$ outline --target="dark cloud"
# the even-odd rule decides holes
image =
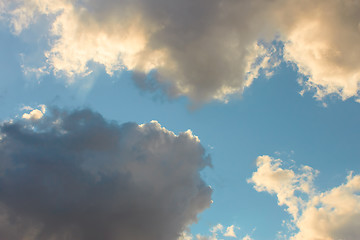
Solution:
[[[25,240],[110,240],[114,239],[151,240],[175,240],[188,225],[196,220],[197,214],[210,206],[211,190],[200,177],[199,171],[209,164],[209,157],[204,154],[204,150],[197,138],[189,131],[176,135],[162,127],[156,122],[140,125],[133,123],[120,124],[106,121],[101,115],[90,110],[80,110],[71,112],[52,109],[52,113],[37,121],[19,120],[2,124],[0,129],[2,136],[0,143],[0,239]]]

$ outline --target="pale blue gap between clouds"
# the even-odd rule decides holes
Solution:
[[[95,72],[96,80],[93,87],[83,97],[79,97],[79,88],[72,86],[65,87],[62,82],[50,75],[42,78],[38,85],[37,80],[24,77],[20,66],[22,53],[30,51],[34,45],[26,43],[11,34],[3,27],[1,33],[1,46],[7,46],[1,56],[2,80],[0,99],[2,107],[1,120],[20,114],[18,109],[24,104],[35,106],[39,104],[54,105],[67,108],[90,107],[107,118],[121,122],[134,121],[142,123],[155,119],[168,129],[178,132],[190,129],[200,138],[203,144],[212,155],[214,169],[205,170],[203,174],[206,182],[214,188],[213,206],[200,215],[200,222],[192,228],[194,232],[207,233],[209,226],[213,226],[220,222],[226,226],[233,224],[241,227],[240,233],[244,235],[256,227],[253,237],[258,240],[265,239],[276,235],[276,231],[281,230],[281,221],[288,216],[277,206],[275,198],[265,193],[257,193],[246,181],[255,169],[255,160],[257,156],[265,154],[273,155],[276,150],[286,155],[294,151],[288,159],[295,159],[297,165],[305,164],[319,170],[320,174],[316,182],[320,189],[328,189],[343,183],[349,170],[359,171],[358,157],[360,153],[358,145],[360,111],[357,103],[349,101],[328,100],[328,107],[324,107],[313,99],[311,94],[299,95],[300,88],[295,79],[300,78],[291,67],[283,63],[270,80],[262,78],[256,80],[250,88],[246,89],[241,99],[234,99],[227,104],[213,102],[191,113],[183,106],[189,103],[186,97],[169,101],[153,100],[153,95],[139,91],[129,79],[129,73],[124,73],[110,78],[100,66]]]

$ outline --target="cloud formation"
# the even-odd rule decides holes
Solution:
[[[182,234],[178,240],[209,240],[234,239],[239,239],[241,238],[237,238],[237,234],[235,232],[241,228],[232,225],[225,228],[222,224],[218,223],[218,224],[209,229],[210,235],[205,235],[197,234],[195,237],[186,231],[182,233]],[[245,235],[242,239],[245,240],[249,240],[253,239],[248,235]]]
[[[46,111],[46,106],[44,105],[39,105],[38,107],[41,109],[34,109],[28,106],[26,106],[22,109],[27,110],[31,110],[30,113],[24,113],[22,116],[23,119],[32,120],[32,121],[36,121],[42,118],[44,115]]]
[[[53,37],[50,48],[45,54],[48,66],[57,74],[64,74],[70,78],[77,75],[88,75],[91,71],[87,64],[92,61],[104,65],[108,75],[123,69],[134,71],[134,80],[138,86],[146,89],[161,88],[173,97],[184,95],[188,96],[195,102],[202,102],[217,99],[225,101],[227,95],[242,91],[245,86],[250,85],[254,77],[258,76],[260,69],[266,69],[275,64],[270,57],[274,49],[268,49],[257,43],[259,28],[262,24],[252,9],[259,9],[258,3],[254,5],[249,2],[242,4],[231,1],[203,0],[194,2],[190,0],[180,1],[150,0],[130,1],[126,0],[120,1],[107,0],[100,3],[94,0],[84,1],[18,0],[16,4],[9,4],[8,17],[15,34],[19,34],[41,15],[51,16],[53,20],[50,32]]]
[[[264,191],[277,196],[279,205],[285,205],[288,212],[293,216],[293,222],[298,230],[289,238],[293,240],[334,240],[341,239],[348,240],[360,238],[360,175],[349,174],[345,183],[339,186],[324,192],[317,191],[313,185],[314,177],[318,172],[307,166],[303,166],[298,172],[292,169],[285,169],[281,167],[282,161],[265,155],[258,157],[257,162],[258,169],[248,181],[254,184],[254,188],[258,191]]]
[[[212,189],[200,178],[199,171],[210,164],[209,159],[196,136],[189,131],[176,135],[162,127],[156,121],[141,125],[130,123],[120,125],[115,122],[107,122],[101,115],[90,110],[79,110],[73,111],[53,110],[36,121],[29,119],[21,119],[1,124],[0,131],[3,137],[0,141],[0,239],[25,240],[83,240],[113,239],[156,240],[176,240],[188,225],[196,221],[197,214],[210,206]]]
[[[215,99],[225,101],[228,95],[241,92],[261,73],[270,76],[274,69],[279,64],[278,57],[283,53],[284,60],[294,64],[302,75],[304,90],[316,89],[315,97],[320,99],[329,94],[337,94],[343,99],[359,97],[360,77],[359,63],[360,57],[360,15],[360,0],[354,0],[276,0],[272,1],[260,0],[251,1],[211,0],[199,0],[195,2],[191,0],[134,0],[105,0],[100,3],[95,0],[79,1],[31,0],[1,1],[3,16],[6,16],[15,34],[19,34],[42,16],[46,15],[52,22],[50,33],[51,37],[50,49],[45,52],[48,66],[55,74],[62,73],[71,79],[74,75],[88,75],[91,71],[87,63],[92,62],[104,65],[108,74],[124,69],[134,71],[134,79],[139,87],[152,90],[159,87],[174,97],[182,95],[188,96],[195,102],[203,102]],[[284,46],[283,51],[275,51],[271,44],[272,40],[281,41]],[[38,68],[43,73],[45,68]]]
[[[226,233],[225,231],[224,236],[236,238],[236,235],[234,230],[235,226],[233,225],[230,226],[226,228]]]
[[[292,9],[292,16],[289,16],[289,22],[294,21],[294,23],[285,27],[285,34],[287,38],[284,51],[286,59],[295,63],[301,73],[310,78],[303,83],[307,88],[313,88],[317,91],[315,97],[320,99],[329,94],[338,94],[344,99],[355,96],[359,97],[360,83],[360,72],[358,63],[360,58],[360,47],[358,43],[360,39],[360,1],[356,0],[346,0],[334,1],[297,1],[297,9]]]

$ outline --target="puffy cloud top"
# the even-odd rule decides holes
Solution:
[[[46,106],[44,105],[39,105],[39,108],[41,109],[34,109],[28,106],[23,107],[24,110],[31,110],[30,113],[24,113],[22,116],[23,119],[31,120],[32,121],[36,121],[42,118],[44,115],[46,111]]]
[[[59,240],[63,239],[76,240],[120,239],[149,240],[176,240],[187,226],[196,220],[197,214],[209,207],[211,200],[211,190],[200,177],[199,171],[209,164],[209,157],[204,154],[204,150],[196,136],[189,131],[176,135],[162,127],[156,121],[141,125],[130,123],[120,125],[115,122],[107,122],[101,115],[90,110],[79,110],[71,112],[53,109],[51,114],[47,114],[37,121],[17,120],[1,125],[0,130],[3,137],[0,142],[0,239],[25,240]]]
[[[281,167],[282,163],[280,159],[275,159],[267,155],[258,157],[257,162],[258,169],[248,181],[254,184],[254,188],[258,191],[265,191],[277,196],[279,205],[286,205],[288,211],[293,217],[293,222],[298,229],[290,238],[292,240],[339,240],[337,239],[351,240],[360,238],[360,175],[349,174],[346,183],[324,192],[318,192],[313,185],[313,181],[317,172],[308,166],[304,166],[298,170],[294,169],[285,169]]]

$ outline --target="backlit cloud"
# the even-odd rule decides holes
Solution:
[[[92,72],[88,65],[90,61],[104,65],[107,73],[111,75],[116,71],[125,69],[134,71],[134,80],[139,87],[149,89],[156,87],[161,87],[171,96],[187,95],[195,102],[202,102],[214,99],[226,101],[226,97],[230,94],[242,92],[244,87],[250,84],[254,77],[258,76],[260,70],[278,64],[269,57],[273,52],[257,42],[261,21],[248,21],[250,17],[257,18],[247,8],[260,8],[250,3],[241,6],[237,3],[228,1],[222,3],[216,0],[187,1],[166,1],[162,0],[140,1],[117,1],[107,0],[100,3],[94,0],[86,1],[76,1],[32,0],[26,1],[18,0],[16,4],[9,4],[8,12],[9,20],[15,34],[19,34],[37,20],[40,15],[46,15],[53,19],[50,32],[53,37],[50,45],[50,50],[45,52],[48,67],[56,74],[64,74],[71,80],[75,76],[81,75],[85,76]],[[242,9],[241,14],[234,9]],[[38,69],[44,71],[42,67]]]
[[[319,99],[330,94],[336,94],[343,99],[359,96],[360,72],[359,68],[360,52],[360,15],[360,0],[321,0],[317,1],[303,0],[277,0],[273,1],[259,0],[252,1],[210,0],[200,0],[195,2],[191,0],[138,0],[134,1],[124,0],[85,1],[25,0],[8,1],[1,0],[2,15],[6,16],[15,34],[20,34],[25,28],[29,28],[41,16],[47,16],[51,22],[50,37],[50,49],[45,51],[46,65],[56,74],[64,74],[71,80],[75,76],[85,76],[91,72],[88,62],[101,63],[110,75],[117,71],[125,69],[134,71],[134,79],[138,86],[146,89],[161,88],[171,96],[187,95],[195,102],[201,102],[217,99],[226,101],[228,95],[241,92],[261,73],[270,76],[279,62],[278,58],[281,54],[285,60],[294,64],[303,77],[304,90],[316,90],[315,96]],[[267,42],[267,46],[274,40],[282,41],[284,45],[283,51],[275,51],[272,47],[266,47],[259,42]],[[39,67],[40,72],[46,72],[43,67]]]
[[[292,10],[294,14],[288,19],[295,22],[294,24],[287,26],[285,32],[287,39],[285,46],[285,58],[290,61],[294,62],[297,66],[300,72],[310,79],[304,82],[305,88],[312,88],[316,90],[316,97],[321,98],[329,94],[335,93],[339,95],[344,99],[354,96],[358,96],[359,92],[360,76],[359,64],[360,54],[360,47],[358,43],[360,40],[360,28],[359,30],[360,17],[358,13],[360,9],[360,1],[352,1],[345,0],[341,1],[298,1],[297,8]]]
[[[305,166],[298,170],[281,168],[281,160],[272,158],[268,156],[260,156],[257,160],[257,164],[258,168],[249,181],[254,184],[254,188],[258,191],[265,191],[277,196],[279,205],[285,205],[288,212],[293,216],[293,223],[297,227],[297,231],[289,238],[293,240],[317,240],[358,239],[360,235],[360,175],[349,174],[345,183],[339,186],[324,192],[320,192],[315,189],[313,185],[313,181],[316,171],[307,166]]]
[[[36,121],[18,120],[1,124],[0,131],[3,136],[0,142],[0,239],[25,240],[54,240],[67,239],[71,240],[126,239],[176,240],[188,225],[196,221],[197,215],[211,205],[211,190],[200,177],[199,171],[211,163],[198,139],[189,131],[177,135],[160,126],[156,121],[142,125],[127,123],[122,125],[104,120],[102,116],[89,110],[79,110],[71,112],[59,110],[52,110]]]
[[[46,106],[44,105],[39,105],[39,108],[41,109],[34,109],[28,106],[23,107],[24,110],[30,110],[30,112],[28,113],[24,113],[22,116],[23,119],[31,120],[32,121],[36,121],[42,118],[46,111]]]

